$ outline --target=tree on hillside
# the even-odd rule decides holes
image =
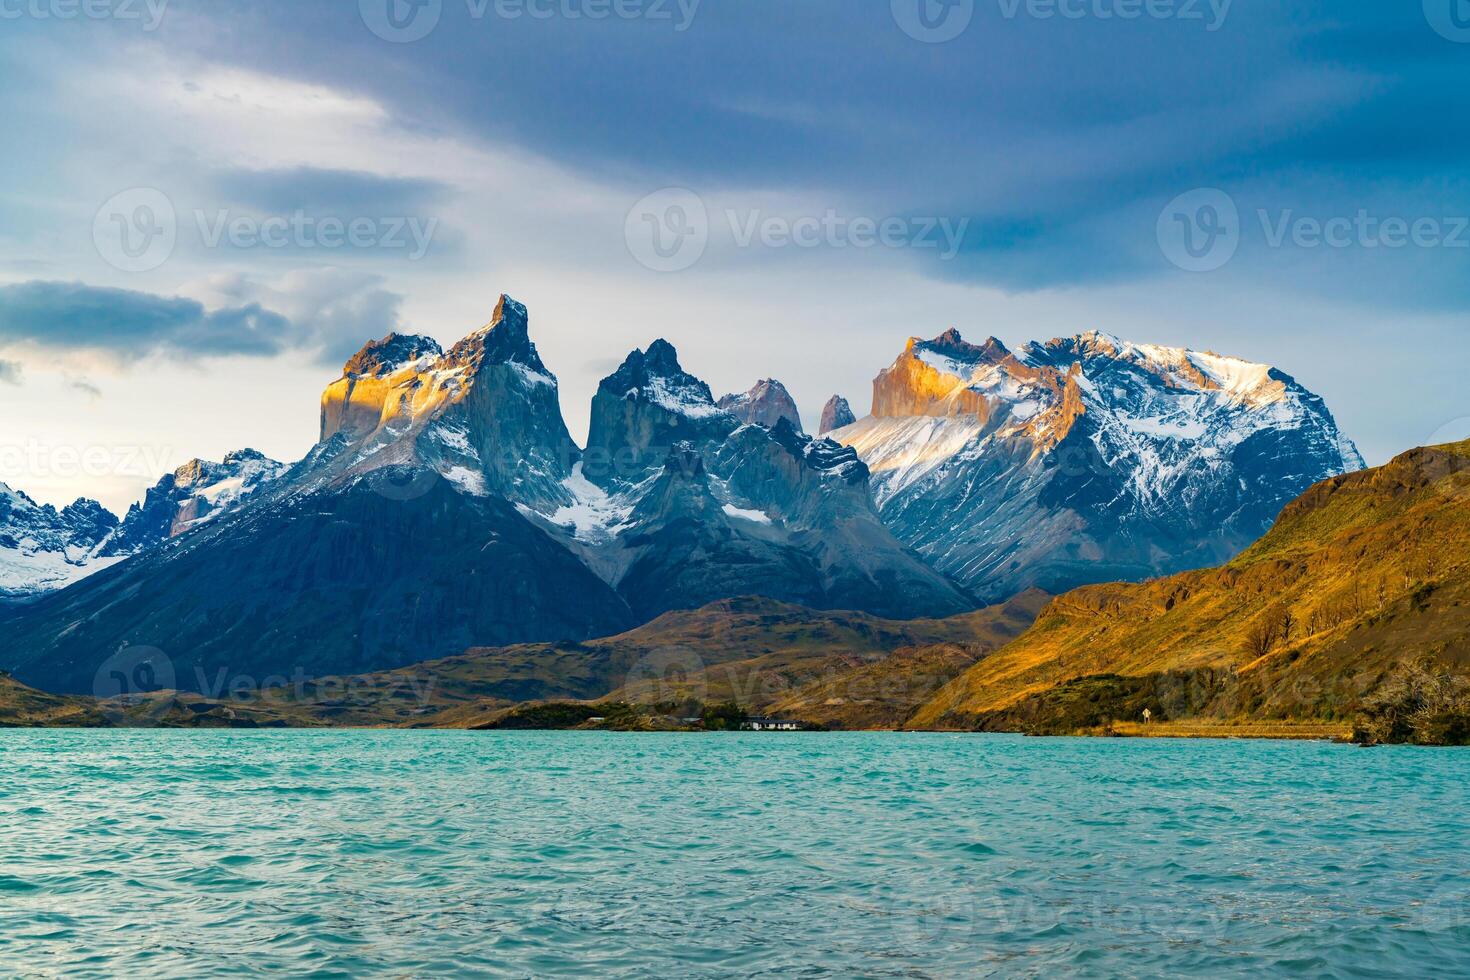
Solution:
[[[1245,638],[1245,650],[1256,659],[1271,654],[1278,644],[1289,641],[1296,624],[1295,616],[1289,607],[1283,602],[1277,602],[1267,609],[1248,629]]]
[[[1362,711],[1355,726],[1354,739],[1362,744],[1411,743],[1426,745],[1462,745],[1470,743],[1470,681],[1447,672],[1430,660],[1422,659],[1401,666],[1364,700]]]

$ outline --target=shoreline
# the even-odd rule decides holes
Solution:
[[[17,731],[35,730],[93,732],[138,731],[274,733],[299,732],[458,732],[479,734],[498,733],[520,734],[554,732],[594,733],[614,735],[742,735],[761,736],[885,734],[1002,737],[1037,739],[1252,741],[1320,742],[1352,745],[1351,728],[1321,723],[1286,724],[1274,723],[1231,724],[1227,723],[1161,722],[1145,726],[1140,723],[1115,724],[1110,730],[1096,730],[1067,733],[1036,734],[1017,731],[984,731],[949,729],[810,729],[802,731],[732,731],[683,729],[643,730],[592,727],[554,728],[504,728],[367,726],[363,725],[320,726],[243,726],[119,725],[113,726],[0,724],[0,730]]]

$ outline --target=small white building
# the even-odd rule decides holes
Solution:
[[[804,727],[800,721],[758,717],[750,717],[742,725],[742,729],[750,731],[799,731]]]

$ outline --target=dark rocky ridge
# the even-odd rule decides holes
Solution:
[[[758,594],[820,608],[854,608],[891,616],[947,615],[973,607],[971,597],[921,562],[884,528],[870,500],[867,469],[854,452],[829,441],[812,439],[782,416],[772,427],[743,422],[714,403],[707,385],[682,369],[672,346],[659,340],[645,352],[632,352],[619,370],[602,382],[593,403],[591,435],[582,473],[627,512],[619,531],[595,542],[595,564],[641,618],[731,595]]]

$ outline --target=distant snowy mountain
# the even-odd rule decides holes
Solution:
[[[910,340],[905,352],[874,381],[873,414],[831,435],[856,450],[872,470],[876,501],[885,521],[898,537],[985,599],[1003,598],[1035,585],[1056,593],[1090,582],[1142,578],[1225,562],[1265,532],[1283,505],[1324,477],[1362,468],[1363,462],[1320,398],[1275,368],[1213,353],[1133,344],[1097,332],[1026,345],[1014,354],[995,338],[973,346],[952,331],[930,341]]]
[[[119,520],[94,500],[80,499],[59,511],[51,505],[39,505],[24,493],[0,482],[0,602],[26,601],[70,584],[110,562],[97,556],[98,547],[115,531]]]
[[[251,498],[254,493],[282,475],[287,467],[249,449],[228,454],[222,463],[195,459],[165,476],[148,491],[143,502],[133,505],[121,521],[93,500],[79,500],[58,513],[51,507],[39,507],[22,493],[6,488],[0,491],[0,600],[32,599],[67,586],[124,559],[148,551],[175,536],[236,509]]]

